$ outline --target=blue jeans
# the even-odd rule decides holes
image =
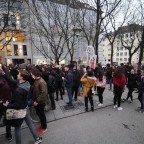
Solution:
[[[72,88],[70,87],[71,88],[67,87],[66,88],[68,94],[69,104],[72,104]]]
[[[31,119],[30,112],[29,108],[28,107],[27,112],[25,119],[24,119],[30,130],[35,140],[37,140],[38,136],[39,137],[35,127]]]
[[[109,81],[110,87],[110,91],[112,88],[112,78],[110,78]]]

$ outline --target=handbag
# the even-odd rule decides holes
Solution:
[[[22,109],[18,110],[14,109],[7,109],[6,112],[6,119],[8,120],[17,119],[21,119],[25,118],[27,111],[27,109]]]

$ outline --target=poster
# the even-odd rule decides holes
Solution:
[[[93,46],[88,46],[86,50],[86,54],[88,63],[91,68],[95,69],[96,65],[97,55],[95,55],[94,48]]]

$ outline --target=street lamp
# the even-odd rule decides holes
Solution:
[[[79,54],[79,37],[82,30],[82,29],[78,27],[74,27],[76,28],[73,28],[74,35],[76,36],[77,40],[77,48],[78,52],[77,57],[78,60],[77,62],[77,66],[78,66],[78,62],[80,60],[81,58]]]

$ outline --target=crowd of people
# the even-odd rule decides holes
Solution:
[[[34,138],[36,144],[42,143],[42,139],[43,138],[39,137],[47,131],[47,125],[46,116],[44,110],[47,103],[48,99],[50,99],[51,105],[51,109],[54,110],[56,109],[56,101],[62,100],[66,89],[67,93],[68,102],[66,103],[69,107],[73,106],[74,101],[77,101],[81,88],[82,90],[82,96],[84,96],[85,110],[86,112],[89,111],[88,104],[88,100],[90,103],[91,111],[94,111],[93,95],[95,95],[95,91],[97,91],[99,101],[98,105],[100,108],[103,104],[103,94],[105,90],[106,84],[110,84],[110,90],[113,90],[114,94],[114,108],[117,108],[118,111],[124,109],[121,107],[122,95],[126,85],[128,89],[128,94],[126,100],[130,99],[132,103],[133,99],[132,93],[136,89],[138,94],[138,99],[140,102],[141,107],[137,110],[140,112],[144,112],[144,68],[140,67],[136,70],[132,65],[128,64],[119,66],[114,66],[107,64],[106,68],[102,68],[101,64],[97,64],[95,70],[88,66],[87,67],[83,66],[78,67],[75,65],[68,65],[60,67],[59,65],[41,65],[37,66],[31,65],[23,65],[15,66],[11,64],[8,67],[4,65],[0,64],[0,121],[3,115],[4,116],[3,120],[6,127],[6,138],[10,141],[12,140],[11,127],[15,127],[15,132],[16,144],[21,144],[21,126],[24,120],[29,128]],[[31,119],[30,112],[30,108],[33,106],[40,120],[40,126],[36,129]],[[13,114],[16,110],[19,115],[9,119],[11,113]],[[7,112],[11,110],[15,111],[13,113]],[[25,109],[26,111],[24,116]]]

